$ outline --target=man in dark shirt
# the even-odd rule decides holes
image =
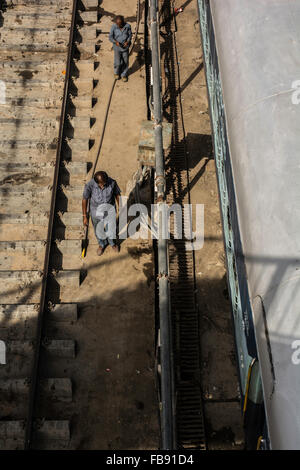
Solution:
[[[119,79],[121,75],[123,81],[126,82],[128,81],[129,50],[131,42],[132,36],[131,26],[125,22],[124,17],[119,14],[116,18],[115,23],[112,27],[109,36],[109,40],[113,43],[114,53],[114,70],[115,78]]]
[[[90,212],[95,234],[99,244],[99,248],[97,249],[97,253],[100,257],[103,253],[108,243],[114,251],[118,252],[119,249],[115,241],[115,235],[116,217],[116,210],[115,212],[116,200],[119,206],[119,198],[121,193],[120,189],[115,180],[109,177],[105,171],[98,171],[90,181],[84,186],[82,205],[83,219],[83,223],[86,227],[88,224],[88,216],[87,212],[88,208],[88,199],[90,202]]]

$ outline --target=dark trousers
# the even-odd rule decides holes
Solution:
[[[104,248],[109,244],[110,246],[114,246],[116,244],[114,239],[108,237],[104,239],[101,239],[97,233],[97,227],[99,223],[102,227],[100,228],[104,229],[105,233],[107,230],[107,226],[103,220],[100,220],[94,217],[92,217],[92,221],[94,229],[95,234],[100,247]]]
[[[117,75],[121,75],[121,77],[127,77],[129,64],[129,51],[128,49],[124,51],[119,47],[115,45],[114,46],[114,73]]]

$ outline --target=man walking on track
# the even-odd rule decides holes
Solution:
[[[83,223],[86,227],[88,224],[88,216],[87,212],[88,208],[88,199],[90,202],[90,212],[95,233],[99,246],[96,253],[101,256],[108,245],[109,244],[115,252],[119,252],[119,248],[116,244],[115,237],[116,239],[116,200],[119,206],[120,190],[118,184],[103,171],[98,171],[90,181],[84,186],[82,205],[83,219]]]
[[[124,17],[120,15],[118,15],[115,20],[115,23],[112,27],[109,36],[109,40],[113,43],[114,53],[114,71],[115,79],[119,79],[121,75],[123,81],[127,83],[128,79],[129,53],[129,48],[131,43],[132,35],[131,26],[125,22]]]

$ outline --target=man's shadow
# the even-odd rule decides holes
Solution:
[[[141,38],[137,37],[136,42],[133,48],[133,52],[137,53],[136,54],[135,60],[129,68],[128,73],[128,75],[131,75],[139,71],[143,66],[145,62],[143,49],[141,43]]]
[[[120,211],[127,211],[126,225],[120,227],[120,213],[117,218],[116,225],[117,240],[116,242],[120,248],[122,243],[128,238],[128,228],[130,224],[137,216],[128,216],[128,212],[130,208],[133,204],[140,204],[145,206],[147,209],[148,218],[151,211],[151,199],[152,195],[151,184],[151,172],[146,172],[145,176],[140,179],[136,181],[134,186],[129,193],[128,196],[127,204],[120,208]],[[126,234],[126,238],[120,238],[120,236],[124,231]],[[136,232],[138,232],[141,225],[139,224],[136,228]]]

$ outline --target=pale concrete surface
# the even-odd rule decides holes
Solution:
[[[243,444],[243,435],[236,360],[233,333],[233,326],[227,292],[225,262],[216,175],[213,154],[205,75],[204,71],[196,0],[190,0],[185,2],[175,1],[175,7],[184,6],[184,12],[177,15],[177,23],[178,31],[176,35],[180,67],[183,110],[189,156],[191,195],[191,203],[205,204],[205,238],[204,247],[195,253],[198,296],[201,319],[201,359],[202,381],[205,416],[207,422],[208,440],[209,448],[241,448]]]

